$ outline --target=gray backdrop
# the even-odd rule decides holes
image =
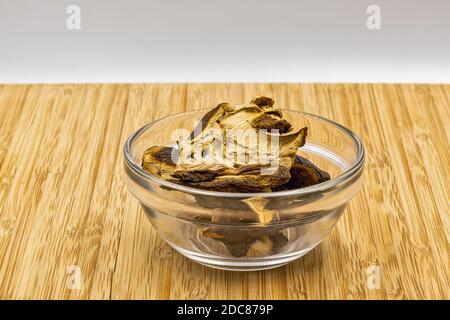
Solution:
[[[39,0],[0,0],[0,82],[128,82],[237,81],[372,82],[450,82],[450,0],[423,1],[415,0],[228,0]],[[81,30],[69,30],[66,26],[67,14],[66,9],[71,3],[81,7]],[[381,30],[368,30],[366,9],[371,3],[381,8]]]

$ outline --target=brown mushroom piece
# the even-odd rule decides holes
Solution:
[[[154,146],[145,151],[143,155],[142,164],[143,169],[150,173],[155,175],[164,179],[169,179],[176,167],[177,153],[175,149],[170,147]]]
[[[209,227],[202,230],[201,234],[206,237],[214,239],[223,243],[226,247],[231,255],[235,257],[260,257],[269,255],[279,253],[283,247],[287,244],[288,240],[284,234],[281,231],[277,230],[268,231],[267,228],[262,227],[244,228],[236,229],[232,227]]]
[[[275,191],[292,190],[317,184],[325,181],[330,180],[330,175],[316,166],[310,161],[303,157],[297,155],[293,164],[290,170],[290,174],[291,178],[287,183],[273,190]]]

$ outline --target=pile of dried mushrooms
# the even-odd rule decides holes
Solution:
[[[227,192],[266,192],[296,189],[319,183],[330,179],[329,175],[315,166],[309,161],[297,155],[298,149],[304,145],[307,134],[307,128],[292,128],[291,124],[283,118],[282,112],[274,106],[274,101],[267,97],[257,97],[247,104],[235,107],[227,103],[222,103],[205,114],[194,130],[185,141],[179,142],[177,147],[154,146],[145,151],[142,164],[143,168],[149,172],[166,180],[195,188]],[[270,144],[275,140],[278,145],[273,149]],[[200,157],[195,157],[194,153],[199,150]],[[261,149],[268,151],[263,154],[257,151]],[[267,145],[263,148],[259,148],[263,143]],[[249,138],[256,138],[249,142]]]

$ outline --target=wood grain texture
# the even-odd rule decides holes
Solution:
[[[165,84],[99,85],[0,85],[0,298],[39,299],[232,299],[417,299],[450,299],[449,244],[450,210],[450,85],[383,85],[354,84],[342,85],[298,84]],[[135,199],[125,189],[122,177],[122,143],[133,131],[147,122],[177,112],[212,107],[223,100],[239,104],[256,95],[272,96],[279,105],[319,114],[351,128],[363,139],[367,153],[363,187],[347,208],[344,215],[328,238],[312,252],[289,265],[269,271],[242,273],[213,270],[194,263],[175,252],[157,236]],[[372,265],[380,265],[381,289],[370,289],[367,285],[367,269]],[[67,285],[72,277],[67,268],[78,265],[82,275],[80,290]]]

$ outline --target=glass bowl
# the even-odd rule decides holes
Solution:
[[[330,180],[319,184],[295,190],[259,193],[233,193],[203,190],[184,186],[163,180],[143,170],[141,164],[143,152],[151,146],[175,146],[177,137],[172,133],[181,128],[190,131],[206,112],[202,110],[173,115],[150,123],[133,133],[127,140],[124,146],[124,156],[125,182],[130,192],[138,199],[151,223],[161,237],[178,252],[197,262],[211,267],[230,270],[258,270],[278,267],[303,256],[324,240],[341,216],[348,202],[357,192],[361,186],[364,160],[364,148],[359,138],[350,130],[336,123],[316,115],[295,111],[283,110],[283,116],[295,127],[308,126],[308,134],[306,144],[298,150],[298,154],[308,159],[331,176]],[[260,204],[274,215],[270,223],[259,223],[255,213],[248,204]]]

